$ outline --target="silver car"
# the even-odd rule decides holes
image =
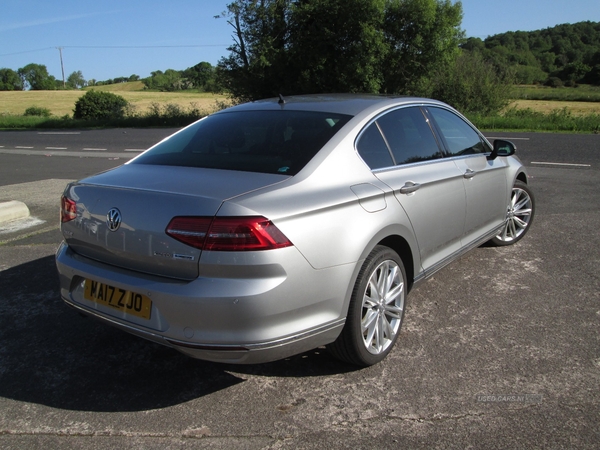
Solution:
[[[271,99],[244,104],[213,114],[177,132],[124,165],[68,185],[61,201],[61,227],[64,241],[56,253],[62,296],[67,305],[123,330],[205,360],[233,363],[258,363],[276,360],[326,345],[334,356],[364,367],[381,361],[391,350],[398,337],[410,289],[470,249],[488,241],[499,246],[519,241],[530,227],[534,214],[534,199],[525,169],[516,157],[513,143],[496,139],[493,145],[457,111],[442,102],[420,98],[343,95],[318,95]]]

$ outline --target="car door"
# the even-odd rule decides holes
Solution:
[[[456,165],[462,174],[466,195],[466,218],[462,241],[463,246],[469,245],[489,233],[497,229],[505,220],[508,201],[507,179],[506,175],[507,163],[503,157],[488,161],[487,156],[492,150],[480,134],[468,123],[462,118],[450,110],[439,107],[428,107],[427,111],[432,117],[436,127],[446,148],[448,156]]]
[[[375,176],[388,185],[393,190],[395,197],[407,214],[411,222],[419,248],[422,268],[426,271],[459,250],[464,226],[466,210],[464,185],[461,172],[453,161],[444,157],[441,146],[437,141],[430,127],[429,121],[418,106],[395,109],[379,116],[365,129],[359,138],[357,148],[360,155],[373,170]]]

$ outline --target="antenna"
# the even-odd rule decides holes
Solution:
[[[281,105],[284,105],[286,103],[284,98],[281,93],[280,95],[279,93],[279,99],[278,103]]]

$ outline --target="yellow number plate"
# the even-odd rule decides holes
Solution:
[[[92,280],[85,279],[84,298],[105,305],[112,307],[120,311],[146,319],[150,319],[152,301],[147,296],[118,288]]]

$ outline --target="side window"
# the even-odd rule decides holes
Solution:
[[[447,110],[433,107],[428,109],[433,117],[445,141],[451,156],[455,156],[484,153],[491,151],[484,143],[477,132],[467,123],[462,118]]]
[[[405,164],[431,160],[441,158],[442,154],[427,120],[419,107],[410,107],[395,110],[380,117],[377,121],[389,145],[397,164]]]
[[[368,126],[361,136],[357,144],[357,149],[360,156],[371,169],[375,169],[393,166],[394,164],[390,153],[376,123],[373,123]]]

